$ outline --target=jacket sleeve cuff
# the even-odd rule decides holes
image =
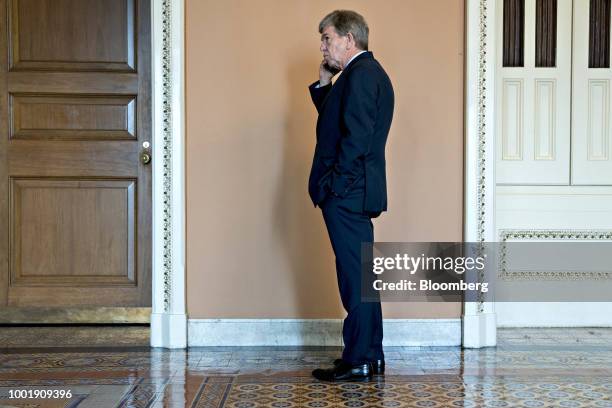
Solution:
[[[331,82],[328,84],[324,86],[320,86],[320,81],[318,80],[314,82],[309,86],[309,88],[314,89],[325,89],[326,87],[331,86]]]
[[[332,86],[331,82],[328,84],[324,86],[320,86],[319,81],[316,81],[309,86],[309,90],[313,96],[321,94],[325,95],[331,87]]]

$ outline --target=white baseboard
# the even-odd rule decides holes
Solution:
[[[463,316],[463,340],[462,344],[464,348],[473,348],[494,347],[497,343],[496,320],[496,313],[479,313],[477,314],[467,314]]]
[[[188,347],[203,346],[342,346],[342,319],[188,319]],[[461,346],[461,319],[384,319],[384,346]]]
[[[534,302],[499,302],[495,305],[498,318],[497,327],[612,327],[612,302]]]
[[[151,336],[150,343],[151,347],[180,348],[186,348],[187,316],[184,314],[151,313]]]

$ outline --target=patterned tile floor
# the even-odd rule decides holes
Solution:
[[[0,407],[221,407],[244,408],[267,407],[285,408],[296,407],[550,407],[612,407],[612,329],[500,329],[498,347],[474,350],[455,347],[386,347],[387,374],[364,383],[323,383],[313,379],[309,372],[316,367],[328,364],[340,354],[340,348],[299,347],[199,348],[177,351],[144,347],[107,347],[99,344],[95,347],[39,347],[6,340],[6,334],[0,334]],[[39,398],[10,398],[29,395]],[[6,333],[6,328],[0,328],[0,333]],[[48,398],[40,398],[41,392]]]

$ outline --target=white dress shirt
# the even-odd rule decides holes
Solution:
[[[364,50],[362,51],[361,51],[354,55],[345,65],[343,69],[343,70],[346,69],[346,68],[350,63],[351,62],[358,56],[365,52],[368,52]]]

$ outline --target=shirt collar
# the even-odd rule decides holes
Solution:
[[[368,52],[365,50],[363,50],[353,56],[346,64],[343,68],[343,70],[347,68],[348,66],[355,58],[363,53]]]

